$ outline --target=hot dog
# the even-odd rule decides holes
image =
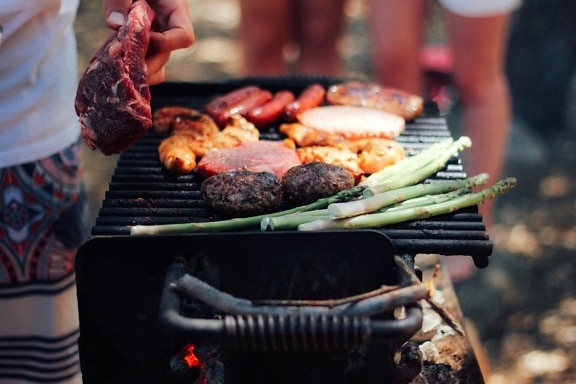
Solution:
[[[287,105],[284,109],[282,117],[285,122],[293,122],[297,121],[297,116],[301,113],[305,111],[321,105],[324,101],[326,90],[322,85],[315,83],[306,87],[298,97],[297,99]]]
[[[273,98],[266,103],[249,110],[246,116],[246,119],[253,123],[258,128],[263,128],[268,127],[277,122],[288,104],[295,100],[294,94],[290,91],[286,90],[282,90],[275,93]]]
[[[228,122],[231,115],[238,115],[245,116],[251,109],[261,105],[271,100],[273,96],[271,92],[267,90],[260,89],[241,100],[229,108],[224,110],[216,115],[214,119],[220,127],[224,127]]]
[[[252,94],[260,90],[260,88],[254,85],[250,85],[237,89],[215,99],[206,105],[204,109],[205,112],[215,119],[217,118],[217,116],[230,109]]]

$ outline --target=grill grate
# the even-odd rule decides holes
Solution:
[[[157,148],[163,136],[151,130],[143,138],[120,156],[92,232],[92,236],[129,236],[131,225],[149,225],[207,221],[216,219],[200,196],[201,177],[197,174],[177,175],[167,172],[158,159]],[[471,255],[478,267],[486,266],[493,247],[476,206],[447,215],[385,227],[378,230],[391,238],[399,254],[437,253],[445,255]],[[153,109],[166,105],[182,105],[200,109],[212,97],[248,83],[255,83],[274,91],[288,87],[298,93],[311,79],[295,79],[289,82],[272,79],[262,80],[245,79],[220,83],[167,83],[152,88]],[[408,123],[405,132],[397,139],[406,149],[416,152],[451,136],[446,120],[433,106],[429,104],[422,116]],[[427,182],[451,179],[461,179],[467,177],[459,157],[453,157],[445,168]],[[275,128],[261,134],[262,140],[277,140],[282,137]],[[327,85],[331,84],[331,79],[324,79]]]

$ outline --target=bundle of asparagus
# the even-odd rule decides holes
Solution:
[[[471,146],[471,139],[465,136],[456,140],[450,139],[437,143],[422,151],[395,164],[369,176],[357,186],[310,204],[271,214],[201,223],[172,224],[145,226],[132,226],[131,235],[230,231],[253,227],[260,225],[261,231],[296,229],[303,231],[313,231],[331,229],[342,229],[375,228],[406,221],[422,219],[455,211],[470,206],[479,204],[500,194],[507,192],[516,185],[516,178],[506,178],[483,190],[473,192],[472,188],[484,185],[488,180],[488,174],[480,174],[467,179],[424,183],[423,181],[445,167],[448,161],[462,151]]]

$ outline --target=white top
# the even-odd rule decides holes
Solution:
[[[0,9],[0,25],[3,31],[0,46],[0,168],[41,159],[60,151],[77,140],[80,133],[80,126],[74,108],[74,102],[77,85],[77,50],[73,26],[78,6],[79,0],[3,0]]]
[[[450,11],[464,17],[486,17],[510,14],[518,8],[522,4],[522,0],[481,0],[477,1],[465,0],[437,0],[441,5]]]

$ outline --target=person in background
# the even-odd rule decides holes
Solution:
[[[473,146],[462,154],[468,174],[489,173],[491,184],[500,178],[504,163],[511,121],[508,88],[504,67],[510,14],[520,5],[521,0],[492,0],[486,1],[438,0],[444,11],[448,45],[453,56],[453,77],[462,109],[462,133],[472,138]],[[424,43],[426,20],[429,4],[427,0],[371,0],[369,4],[368,21],[373,50],[372,54],[374,75],[379,83],[419,94],[424,94],[420,54]],[[466,278],[474,269],[471,258],[452,258],[448,267],[454,280]],[[493,201],[479,206],[488,229],[491,225],[493,212]]]
[[[449,46],[453,59],[453,75],[463,113],[462,134],[472,137],[473,146],[462,154],[469,175],[488,173],[492,183],[500,178],[504,163],[511,120],[508,87],[504,66],[510,14],[521,5],[521,0],[490,0],[473,2],[462,0],[438,0],[444,11]],[[254,0],[241,0],[242,18],[239,35],[244,51],[243,75],[270,75],[287,73],[283,53],[288,42],[296,42],[300,50],[295,72],[308,74],[340,75],[341,58],[336,47],[344,29],[343,10],[344,1],[317,0],[294,2],[288,0],[265,2]],[[373,77],[378,83],[422,95],[425,93],[420,56],[424,47],[425,31],[430,2],[426,0],[370,0],[368,4],[367,19],[370,36]],[[470,274],[474,267],[470,258],[452,258],[454,264],[463,263],[462,267],[454,266],[453,277],[457,280]],[[492,226],[493,202],[489,201],[480,206],[487,228]]]
[[[79,333],[74,270],[74,259],[77,247],[87,239],[86,207],[83,194],[80,135],[80,125],[74,109],[78,73],[76,44],[73,25],[80,0],[50,0],[38,1],[4,0],[0,9],[0,316],[0,383],[12,384],[45,382],[56,383],[81,383],[77,343]],[[163,68],[173,50],[191,45],[195,39],[185,0],[158,0],[149,2],[159,16],[152,38],[151,53],[147,61],[151,84],[163,81]],[[105,0],[103,5],[108,25],[116,29],[131,4],[131,0]]]
[[[243,50],[243,67],[241,71],[243,75],[265,76],[292,73],[311,75],[323,75],[336,76],[341,75],[342,63],[338,48],[338,43],[344,31],[345,23],[343,8],[345,0],[277,0],[271,1],[249,0],[240,0],[241,20],[239,35]],[[290,66],[291,56],[297,56],[294,65]]]

